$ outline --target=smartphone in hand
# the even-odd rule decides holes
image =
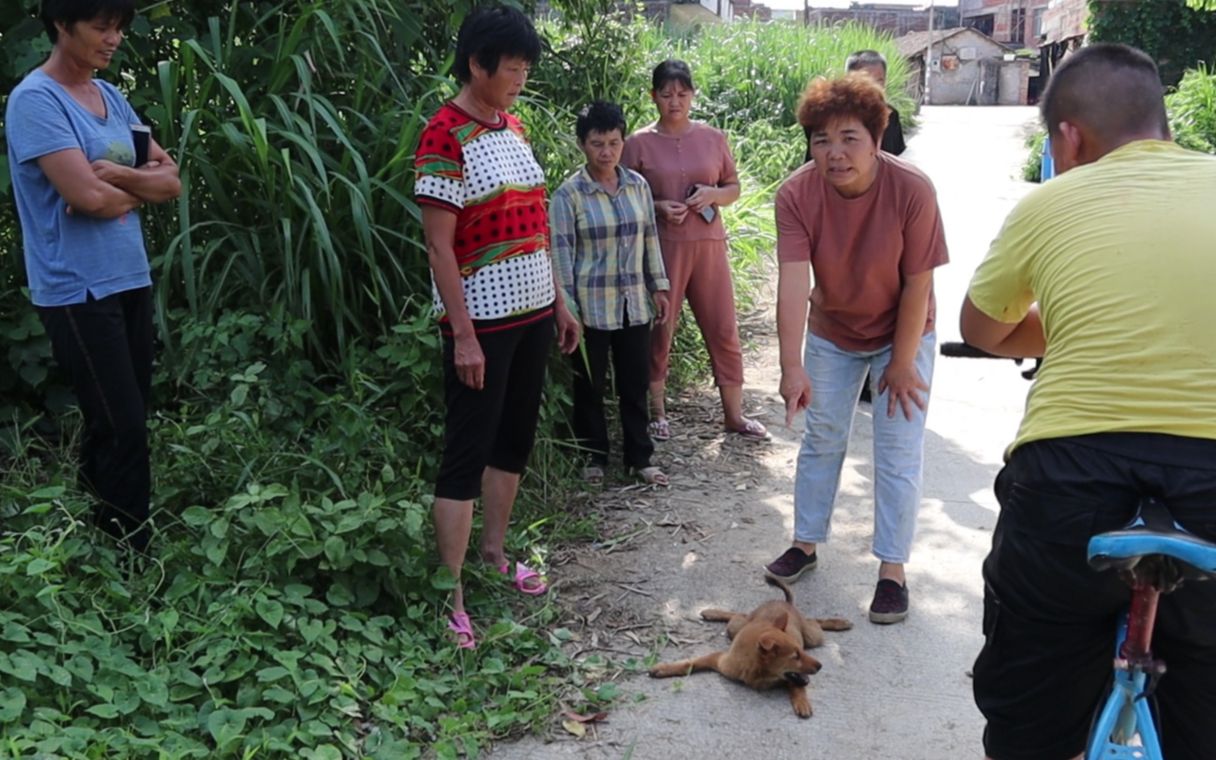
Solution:
[[[714,219],[716,214],[716,208],[712,205],[707,205],[701,209],[698,213],[707,223],[711,223]],[[686,193],[686,199],[692,196],[697,190],[699,186],[695,184],[689,187]]]
[[[147,125],[139,124],[131,124],[131,131],[134,145],[135,159],[134,167],[137,168],[147,163],[151,136],[151,130]]]

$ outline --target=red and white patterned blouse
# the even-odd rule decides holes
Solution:
[[[447,103],[436,113],[422,133],[415,157],[417,203],[444,208],[457,215],[454,250],[461,277],[466,307],[477,331],[483,332],[530,322],[549,316],[556,295],[547,243],[549,237],[544,175],[533,154],[519,119],[501,111],[498,125],[489,125],[471,116],[452,103]],[[440,316],[441,329],[447,329],[446,309],[437,287],[433,287],[435,313]]]

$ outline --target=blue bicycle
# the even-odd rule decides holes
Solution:
[[[1192,535],[1176,524],[1163,503],[1155,498],[1144,498],[1136,517],[1126,528],[1093,536],[1088,543],[1089,565],[1098,570],[1116,569],[1131,588],[1130,604],[1117,628],[1113,688],[1094,724],[1084,760],[1163,760],[1157,729],[1148,701],[1158,680],[1165,674],[1166,664],[1152,656],[1151,645],[1159,597],[1174,590],[1184,582],[1216,577],[1216,545]]]

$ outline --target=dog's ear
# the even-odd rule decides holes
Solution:
[[[777,647],[778,643],[772,635],[766,634],[759,638],[757,646],[760,651],[764,653],[771,653]]]
[[[773,626],[783,631],[786,629],[789,621],[789,617],[787,612],[783,612],[773,619]]]

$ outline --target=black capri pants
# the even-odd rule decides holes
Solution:
[[[50,339],[55,361],[70,377],[84,422],[78,477],[80,485],[97,497],[93,518],[101,529],[138,551],[146,551],[150,535],[148,523],[151,481],[147,418],[153,367],[153,304],[151,287],[142,287],[95,300],[90,294],[85,303],[54,307],[38,307],[38,313]]]
[[[479,391],[464,385],[457,376],[454,361],[455,339],[445,334],[443,341],[444,390],[446,408],[443,456],[434,496],[461,501],[473,500],[480,496],[482,475],[487,466],[509,473],[522,474],[534,443],[548,354],[554,337],[554,319],[550,311],[544,317],[526,324],[479,332],[477,336],[485,358],[484,388]]]
[[[1216,540],[1216,441],[1148,433],[1112,433],[1034,441],[1016,448],[994,487],[1002,509],[985,564],[984,645],[974,666],[974,699],[987,720],[984,748],[994,760],[1067,760],[1083,752],[1095,711],[1110,689],[1116,619],[1130,599],[1130,588],[1112,571],[1100,573],[1089,568],[1086,557],[1088,539],[1095,534],[1123,527],[1132,517],[1143,496],[1160,497],[1180,525],[1208,541]],[[1157,686],[1154,711],[1168,760],[1212,760],[1216,752],[1216,582],[1200,580],[1161,597],[1153,641],[1153,654],[1166,662],[1167,671]]]

